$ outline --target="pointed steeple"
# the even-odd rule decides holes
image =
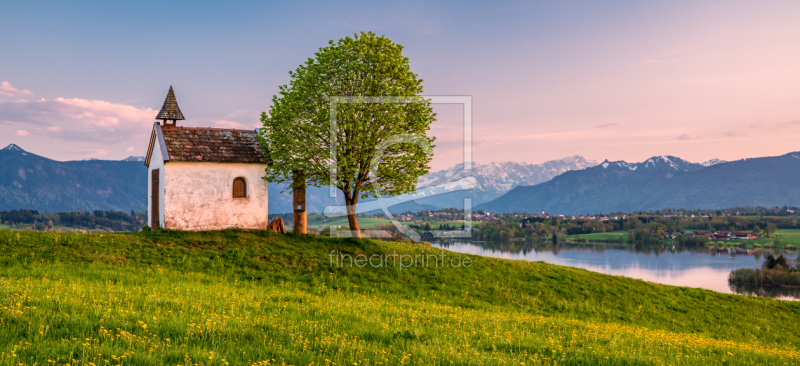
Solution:
[[[172,86],[171,85],[168,94],[162,108],[156,117],[158,119],[163,120],[165,125],[167,120],[172,120],[174,125],[176,120],[185,120],[185,119],[177,103]]]

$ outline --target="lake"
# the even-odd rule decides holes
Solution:
[[[630,277],[663,284],[703,288],[719,292],[771,297],[786,300],[800,300],[800,290],[776,288],[769,289],[732,287],[728,285],[727,279],[731,270],[742,268],[759,268],[766,255],[771,254],[775,256],[782,254],[791,259],[797,258],[797,252],[793,252],[738,249],[722,249],[714,247],[696,247],[631,245],[563,244],[519,242],[443,242],[433,242],[432,246],[455,252],[517,260],[540,261],[560,265],[582,268],[595,272]]]

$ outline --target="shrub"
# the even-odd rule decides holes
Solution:
[[[789,269],[786,259],[782,254],[777,258],[773,257],[772,255],[768,255],[762,264],[762,269]]]
[[[320,230],[319,235],[319,236],[324,237],[330,237],[332,229],[331,226],[326,226]]]
[[[728,280],[729,284],[736,285],[775,286],[800,286],[800,272],[796,271],[790,271],[774,269],[753,269],[746,268],[734,270],[730,274]]]

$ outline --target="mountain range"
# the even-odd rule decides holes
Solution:
[[[532,186],[521,186],[511,190],[499,198],[475,207],[489,212],[538,212],[543,211],[573,215],[620,211],[624,212],[658,210],[666,208],[697,208],[712,209],[747,205],[771,207],[789,205],[800,206],[800,151],[780,156],[745,159],[731,162],[713,161],[701,164],[692,163],[673,156],[657,156],[640,163],[615,162],[605,161],[594,167],[564,173],[547,182]]]
[[[447,169],[425,175],[418,180],[418,188],[432,187],[455,181],[467,177],[475,177],[478,185],[473,189],[444,194],[392,206],[389,211],[396,213],[407,211],[434,210],[451,207],[464,208],[464,197],[472,198],[472,205],[490,201],[520,185],[532,185],[547,181],[558,175],[570,170],[581,169],[597,165],[596,161],[587,160],[579,156],[573,156],[562,159],[549,161],[542,164],[531,164],[511,162],[480,164],[472,163],[467,170],[465,164],[459,164]],[[323,212],[324,207],[331,205],[344,205],[341,192],[337,193],[338,198],[332,199],[328,188],[308,187],[307,192],[307,211],[312,212]],[[292,203],[290,194],[280,194],[280,191],[285,189],[287,185],[269,184],[270,212],[278,213],[291,212]]]
[[[25,151],[14,143],[0,150],[0,210],[33,209],[45,212],[66,211],[117,210],[125,211],[146,209],[146,168],[143,164],[144,157],[132,156],[120,161],[92,159],[76,161],[56,161]],[[463,196],[472,197],[474,204],[490,201],[517,186],[536,184],[550,179],[566,171],[596,165],[595,161],[587,161],[578,155],[537,165],[511,162],[480,165],[472,163],[470,170],[465,170],[463,164],[424,176],[420,180],[420,187],[434,186],[469,176],[477,177],[478,186],[474,189],[397,205],[390,208],[393,212],[433,210],[445,207],[463,207]],[[336,198],[329,198],[329,188],[310,187],[307,191],[307,207],[310,212],[322,212],[325,206],[343,204],[342,194],[338,193]],[[281,213],[292,212],[291,193],[285,191],[286,185],[269,183],[270,213]]]
[[[141,211],[145,209],[147,192],[146,181],[147,168],[141,162],[133,161],[90,160],[78,161],[55,161],[25,151],[14,143],[0,150],[0,210],[30,209],[48,212],[108,210],[128,211],[133,210]]]
[[[619,161],[598,163],[576,156],[535,164],[509,162],[471,165],[469,170],[462,164],[421,177],[418,184],[420,188],[437,186],[472,176],[477,183],[474,189],[424,198],[390,207],[393,212],[432,210],[449,207],[461,208],[465,197],[472,198],[473,208],[497,212],[534,212],[545,211],[570,214],[674,208],[715,208],[746,205],[777,206],[800,204],[800,152],[782,156],[750,159],[730,162],[715,159],[702,163],[692,163],[673,156],[654,157],[638,164]],[[132,156],[120,161],[104,160],[56,161],[27,152],[12,144],[0,150],[0,210],[33,209],[46,212],[108,210],[141,211],[146,209],[146,169],[140,157]],[[339,191],[336,198],[330,198],[328,187],[310,187],[307,192],[307,205],[309,212],[322,212],[327,205],[341,205],[343,200]],[[269,183],[270,213],[291,213],[291,194],[281,184]]]
[[[532,164],[512,162],[481,164],[472,163],[470,169],[466,169],[466,164],[458,164],[448,169],[428,174],[419,179],[418,184],[420,188],[437,186],[471,176],[476,178],[477,184],[475,188],[471,190],[455,192],[417,200],[416,202],[440,207],[450,207],[463,208],[465,196],[471,198],[474,205],[490,201],[519,186],[530,186],[546,182],[567,171],[583,169],[597,165],[597,161],[587,160],[580,156],[571,156],[563,159],[553,160],[540,164]]]

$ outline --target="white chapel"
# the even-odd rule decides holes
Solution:
[[[268,164],[258,140],[258,130],[245,130],[178,126],[177,122],[185,119],[177,103],[173,90],[171,86],[166,99],[156,119],[161,121],[154,124],[144,164],[148,167],[148,222],[151,227],[179,230],[216,230],[228,228],[266,229],[268,222],[268,195],[267,182],[263,178]]]

